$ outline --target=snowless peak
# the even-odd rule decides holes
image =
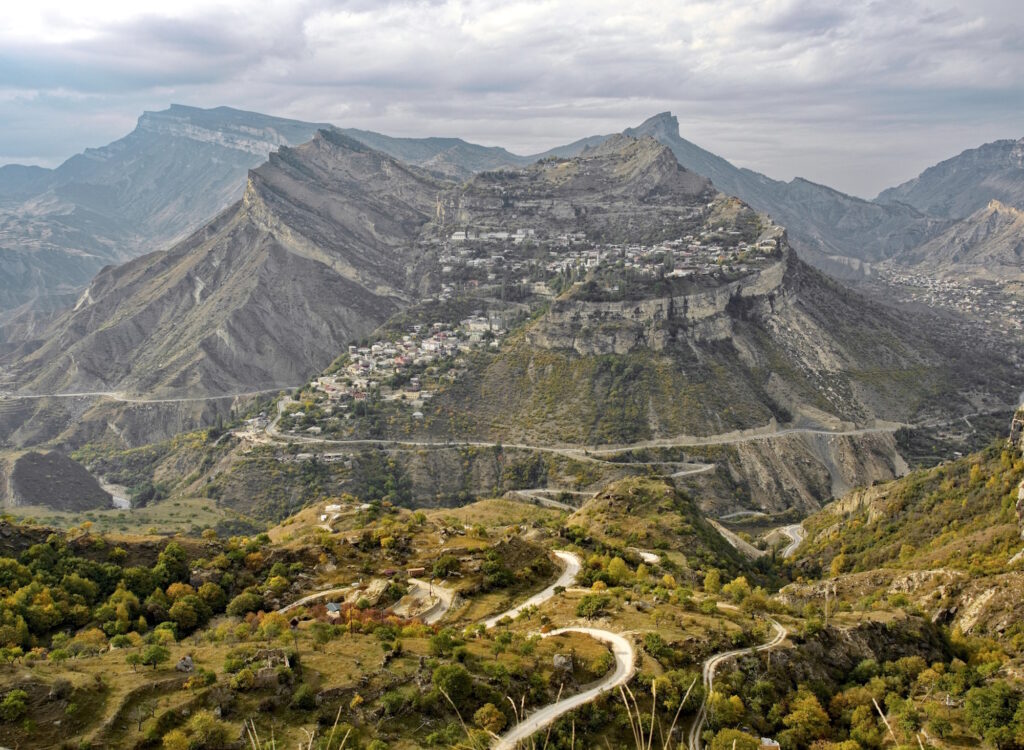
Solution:
[[[655,115],[647,119],[639,126],[634,130],[638,133],[648,134],[656,137],[660,135],[675,137],[679,137],[679,123],[677,117],[670,112],[666,111]]]

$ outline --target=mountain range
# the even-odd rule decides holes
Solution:
[[[274,148],[307,142],[322,124],[300,122],[222,107],[207,110],[173,104],[168,110],[144,113],[132,134],[101,148],[86,150],[53,170],[12,164],[0,168],[0,315],[9,323],[4,338],[18,340],[39,329],[39,315],[70,304],[101,267],[168,246],[218,213],[242,195],[246,171],[261,164]],[[790,242],[802,256],[826,271],[841,276],[860,269],[861,264],[896,258],[939,236],[956,220],[964,219],[994,199],[1012,207],[1023,207],[1022,141],[1000,141],[967,151],[868,201],[798,178],[786,183],[738,166],[680,137],[678,119],[666,111],[624,132],[636,136],[648,135],[669,146],[682,166],[711,179],[717,188],[770,215],[789,230]],[[521,167],[547,157],[571,157],[602,142],[608,135],[591,136],[540,154],[521,156],[498,147],[484,147],[456,138],[396,138],[365,130],[341,129],[343,133],[365,145],[444,178],[463,180],[480,171]]]
[[[122,262],[157,249],[191,232],[240,196],[248,170],[264,162],[270,152],[283,145],[309,141],[318,125],[223,108],[206,110],[175,105],[164,111],[144,113],[132,133],[106,146],[75,155],[53,170],[10,165],[0,169],[0,309],[9,312],[29,303],[36,309],[50,310],[71,303],[101,267]]]

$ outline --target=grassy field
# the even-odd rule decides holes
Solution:
[[[82,512],[57,511],[41,506],[21,506],[4,509],[4,512],[23,520],[32,519],[37,523],[63,529],[79,526],[84,522],[92,522],[92,531],[96,533],[120,532],[141,534],[150,533],[170,534],[199,530],[215,526],[220,522],[234,517],[227,511],[217,507],[213,499],[192,497],[162,501],[140,508],[124,510],[114,508]]]

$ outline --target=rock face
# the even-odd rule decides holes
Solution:
[[[850,264],[847,259],[862,261],[877,261],[917,246],[948,226],[948,221],[933,218],[908,205],[890,202],[883,204],[863,200],[799,178],[787,183],[775,180],[753,171],[742,169],[680,137],[678,119],[668,112],[654,116],[637,127],[625,131],[627,135],[653,137],[669,147],[683,166],[699,174],[709,177],[719,190],[742,199],[756,210],[770,214],[777,222],[787,228],[791,244],[803,257],[829,271],[841,271]]]
[[[464,228],[471,232],[528,225],[536,231],[552,234],[571,232],[607,242],[637,242],[658,237],[667,239],[677,237],[677,231],[698,221],[717,192],[708,179],[682,167],[667,148],[651,138],[611,137],[573,159],[553,157],[521,170],[504,170],[481,173],[461,187],[446,192],[438,205],[438,220],[442,227]]]
[[[964,152],[927,169],[914,179],[880,193],[876,200],[881,203],[903,203],[928,214],[956,219],[963,219],[982,209],[992,200],[1018,208],[1024,208],[1024,139],[1016,140],[1007,139],[993,142]]]
[[[313,136],[317,125],[224,108],[208,110],[172,105],[167,111],[143,113],[134,132],[102,148],[89,149],[50,171],[13,165],[0,169],[0,314],[30,301],[46,310],[71,300],[103,265],[123,261],[157,249],[192,230],[240,197],[247,170],[263,162],[271,151],[283,145],[302,143]]]
[[[179,245],[99,273],[73,309],[63,314],[41,338],[41,345],[16,362],[23,381],[32,391],[128,391],[172,397],[234,393],[296,385],[331,361],[346,342],[369,333],[402,304],[410,246],[434,211],[439,185],[431,177],[332,131],[322,131],[313,141],[298,148],[283,148],[250,175],[244,198]]]
[[[488,434],[507,440],[590,443],[627,443],[686,435],[711,435],[766,426],[772,421],[839,430],[875,425],[876,420],[911,423],[938,416],[976,411],[975,397],[996,406],[1015,396],[1013,367],[997,355],[978,349],[971,356],[993,363],[990,370],[970,366],[936,321],[893,312],[837,285],[786,250],[780,259],[737,279],[710,278],[676,294],[639,297],[628,301],[595,299],[582,287],[570,290],[484,369],[438,401],[477,425],[491,425]],[[850,483],[834,469],[837,488]],[[809,445],[803,450],[814,453],[821,446]]]
[[[781,285],[787,266],[786,260],[779,260],[740,279],[726,283],[697,283],[689,293],[652,299],[590,302],[569,297],[556,300],[539,324],[528,332],[528,340],[537,347],[574,349],[579,355],[625,354],[638,347],[662,352],[674,343],[674,331],[685,328],[687,338],[697,344],[730,340],[734,333],[732,313],[736,307],[771,309],[775,302],[775,295],[782,293]]]
[[[1005,282],[1024,281],[1024,211],[994,199],[985,206],[926,243],[910,251],[899,254],[893,261],[901,265],[916,266],[931,274],[960,280],[966,277]]]

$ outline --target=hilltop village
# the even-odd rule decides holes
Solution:
[[[437,293],[425,301],[441,319],[428,323],[418,322],[386,333],[376,340],[354,343],[285,410],[277,427],[285,434],[344,435],[344,421],[374,413],[398,411],[414,420],[424,419],[423,406],[442,388],[458,379],[466,370],[468,355],[499,349],[508,332],[548,299],[590,282],[606,294],[644,293],[652,282],[694,280],[723,281],[745,275],[778,258],[785,241],[782,228],[770,223],[755,238],[725,223],[711,229],[652,244],[606,244],[590,240],[582,233],[564,233],[548,237],[531,229],[508,231],[459,230],[440,240],[431,239],[441,282]],[[480,304],[466,317],[457,316],[468,299]],[[259,417],[250,427],[260,431],[269,421]]]
[[[770,223],[757,237],[750,237],[748,232],[724,224],[675,239],[651,244],[606,244],[589,240],[582,231],[546,237],[532,229],[518,228],[514,232],[457,230],[444,240],[438,258],[443,285],[437,300],[450,299],[458,290],[477,289],[482,285],[499,283],[516,285],[528,295],[551,296],[561,293],[567,285],[583,279],[589,274],[601,276],[610,271],[635,279],[682,278],[701,275],[743,274],[777,256],[784,239],[782,228]]]

